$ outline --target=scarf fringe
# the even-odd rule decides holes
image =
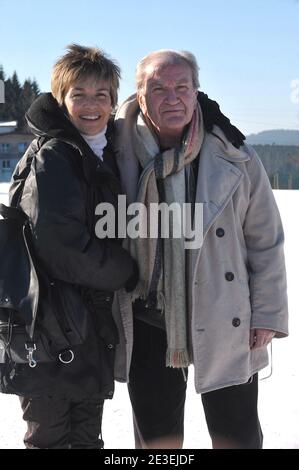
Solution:
[[[132,302],[133,302],[138,299],[147,300],[148,298],[147,283],[143,282],[139,282],[139,283],[132,294]],[[161,314],[165,312],[166,304],[164,293],[162,291],[158,291],[160,292],[157,292],[157,309],[161,310]]]
[[[166,356],[166,367],[179,368],[185,368],[189,366],[190,364],[189,356],[188,351],[184,350],[175,350],[167,349]]]
[[[157,293],[157,307],[163,314],[165,311],[166,307],[166,303],[164,293],[161,291]]]
[[[132,294],[132,302],[140,298],[141,299],[146,300],[147,296],[147,284],[143,281],[142,283],[140,280]]]

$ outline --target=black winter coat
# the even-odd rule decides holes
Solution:
[[[130,255],[114,240],[100,240],[95,235],[95,207],[102,202],[109,202],[116,207],[120,186],[114,170],[115,163],[111,143],[111,124],[108,125],[107,138],[108,144],[104,151],[104,162],[100,161],[59,107],[50,93],[41,95],[27,112],[27,121],[32,131],[37,136],[17,166],[10,190],[10,202],[13,207],[19,205],[30,218],[33,235],[33,243],[38,263],[42,266],[51,280],[51,286],[58,294],[62,316],[65,309],[75,308],[78,315],[84,315],[88,326],[88,337],[84,344],[74,348],[75,358],[69,365],[57,361],[53,363],[40,363],[33,370],[26,365],[18,365],[17,372],[11,384],[11,392],[26,395],[31,392],[34,384],[35,395],[53,395],[78,399],[98,395],[104,398],[112,398],[114,389],[113,371],[114,361],[114,347],[118,340],[116,328],[111,315],[113,292],[123,286],[132,275],[133,265]],[[22,183],[24,187],[21,198],[19,194]],[[41,295],[40,303],[44,302]]]

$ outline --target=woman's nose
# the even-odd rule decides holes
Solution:
[[[93,96],[85,96],[84,98],[83,105],[85,106],[92,107],[96,107],[97,105],[97,99]]]

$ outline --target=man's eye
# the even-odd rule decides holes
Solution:
[[[180,91],[184,91],[188,89],[187,85],[181,85],[179,86],[178,87],[179,92]]]

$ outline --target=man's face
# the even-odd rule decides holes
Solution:
[[[68,112],[69,117],[73,124],[79,131],[81,133],[88,135],[95,135],[103,131],[109,119],[112,109],[110,93],[110,86],[107,81],[92,78],[78,81],[71,86],[66,95],[64,102]]]
[[[151,122],[160,138],[173,136],[181,138],[185,127],[191,121],[197,101],[197,91],[193,85],[191,68],[186,64],[181,64],[156,67],[157,63],[147,67],[143,90],[138,95],[138,102],[143,113]]]

